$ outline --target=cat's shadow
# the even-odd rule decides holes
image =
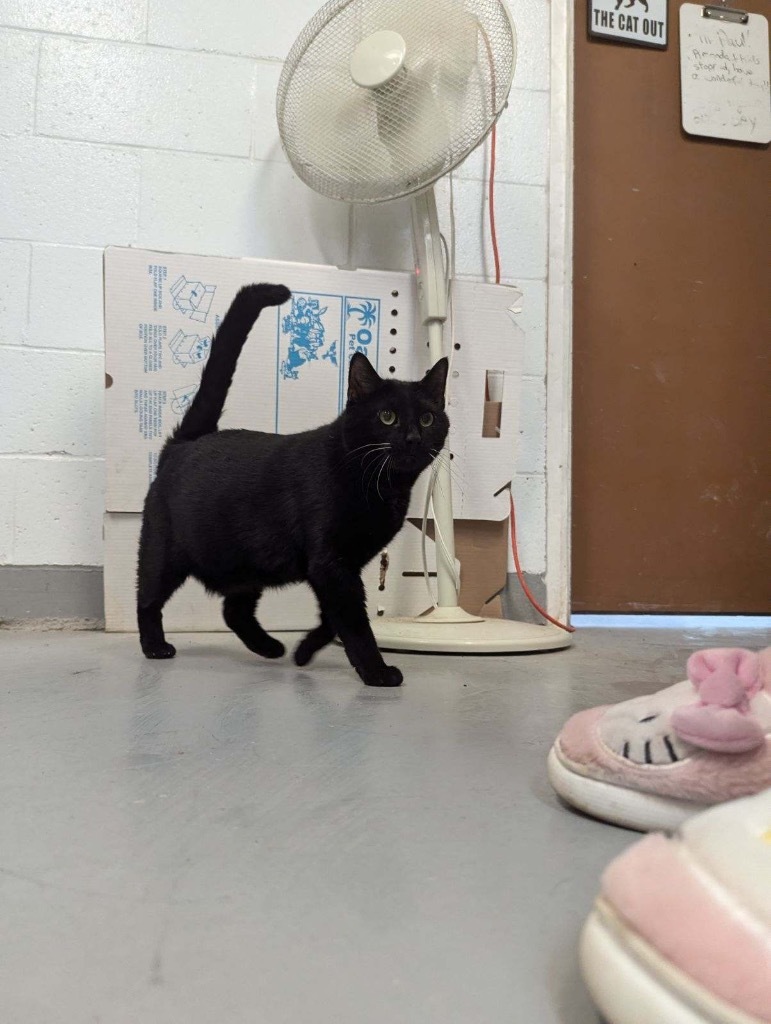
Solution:
[[[305,691],[312,688],[316,692],[322,687],[330,684],[349,683],[356,703],[389,702],[400,699],[404,687],[376,687],[364,685],[350,666],[319,663],[307,668],[298,668],[292,660],[292,653],[299,639],[286,642],[287,652],[282,658],[273,660],[260,658],[247,650],[208,643],[204,643],[179,651],[173,663],[179,667],[186,662],[206,663],[213,669],[215,662],[249,669],[251,677],[249,681],[252,685],[257,685],[269,675],[272,683],[278,679],[288,685],[294,685]]]
[[[231,648],[224,648],[219,645],[203,643],[183,650],[179,650],[175,659],[175,663],[192,660],[219,660],[259,668],[272,665],[291,665],[289,652],[283,658],[272,661],[261,658],[245,649]]]

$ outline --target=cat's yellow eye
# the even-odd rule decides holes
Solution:
[[[420,417],[420,425],[424,428],[430,427],[434,421],[434,417],[432,413],[428,412],[424,412]]]
[[[383,410],[379,413],[379,417],[382,423],[387,426],[391,426],[395,424],[397,420],[396,414],[391,410]]]

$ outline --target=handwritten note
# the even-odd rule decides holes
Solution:
[[[703,5],[686,3],[680,7],[682,126],[688,134],[760,143],[771,142],[771,90],[769,78],[769,54],[768,21],[763,15],[749,14],[746,24],[705,18]]]

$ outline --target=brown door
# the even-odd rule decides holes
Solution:
[[[576,0],[573,507],[573,608],[577,611],[762,613],[771,610],[771,381],[769,377],[771,210],[771,163],[767,147],[689,137],[680,128],[678,4],[670,4],[669,50],[659,51],[587,39],[586,0]],[[761,13],[766,0],[749,0],[749,9]]]

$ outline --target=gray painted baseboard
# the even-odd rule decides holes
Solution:
[[[7,566],[0,566],[0,623],[48,620],[81,621],[98,629],[104,620],[103,573],[102,567],[84,566]],[[527,622],[538,622],[542,621],[525,596],[515,575],[510,573],[502,598],[504,613],[507,617]],[[546,591],[544,577],[539,574],[525,574],[528,585],[538,601],[544,603]]]
[[[543,618],[533,607],[524,592],[515,573],[510,573],[507,577],[507,583],[502,595],[502,601],[503,613],[506,618],[529,623],[543,624]],[[546,591],[545,574],[523,573],[526,582],[533,596],[542,607],[546,607]]]
[[[0,623],[51,620],[60,620],[90,624],[97,629],[104,621],[103,572],[102,567],[84,566],[6,566],[0,566]]]

